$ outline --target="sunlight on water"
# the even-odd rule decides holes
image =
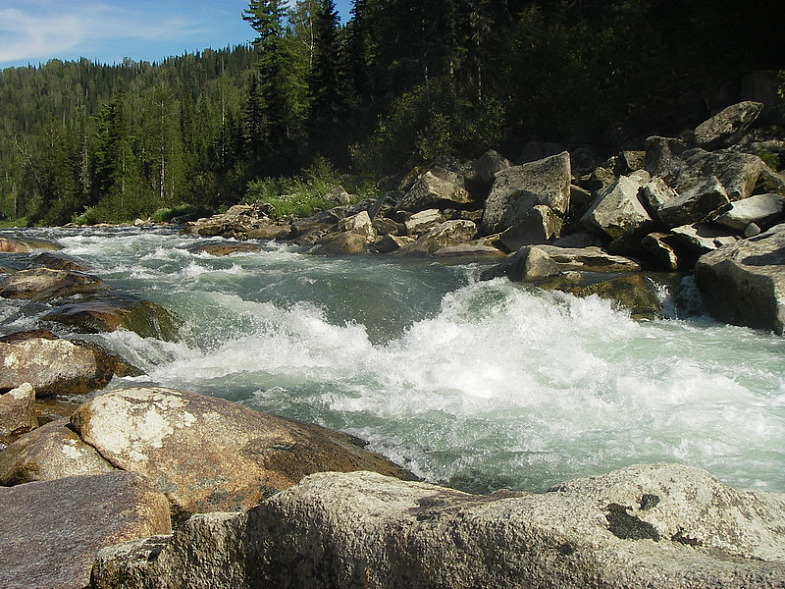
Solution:
[[[83,257],[108,281],[169,306],[185,321],[181,343],[153,342],[126,332],[105,335],[108,345],[145,370],[147,376],[113,382],[112,387],[148,382],[227,397],[257,409],[320,423],[356,434],[424,478],[477,491],[506,487],[536,491],[576,476],[596,474],[633,463],[675,461],[707,468],[729,484],[785,490],[785,339],[705,320],[636,322],[598,298],[579,299],[559,293],[548,293],[502,280],[476,283],[477,269],[387,258],[328,259],[309,256],[287,247],[268,245],[262,253],[240,253],[222,259],[186,251],[194,240],[171,234],[129,232],[107,239],[75,234],[60,239],[69,254]]]

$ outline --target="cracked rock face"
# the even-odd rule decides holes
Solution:
[[[677,465],[647,465],[630,467],[600,476],[571,481],[541,495],[501,492],[486,496],[467,494],[429,484],[404,482],[368,472],[315,474],[246,513],[231,517],[221,513],[190,520],[184,528],[152,546],[139,542],[104,550],[98,557],[94,582],[97,589],[113,587],[361,587],[495,587],[622,588],[781,587],[785,572],[785,495],[727,488],[703,470]],[[205,577],[205,569],[220,572],[211,579]]]

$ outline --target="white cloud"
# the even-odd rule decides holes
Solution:
[[[34,61],[60,56],[84,55],[90,57],[103,52],[108,48],[115,52],[129,54],[132,45],[179,42],[197,38],[208,31],[211,23],[200,23],[195,13],[185,13],[170,9],[166,2],[159,2],[155,8],[149,5],[135,9],[103,2],[98,3],[80,2],[75,6],[68,6],[64,1],[40,0],[22,0],[14,8],[0,8],[0,64],[27,60]]]

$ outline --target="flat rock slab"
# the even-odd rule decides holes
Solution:
[[[781,224],[753,238],[744,239],[701,256],[695,267],[696,282],[701,291],[704,304],[712,316],[728,323],[773,331],[780,334],[785,333],[785,224]]]
[[[640,264],[633,260],[622,256],[611,254],[599,247],[595,246],[576,248],[562,247],[544,244],[537,246],[551,256],[560,266],[562,270],[567,270],[601,272],[632,272],[641,270]]]
[[[222,399],[161,388],[141,388],[113,391],[95,398],[81,406],[72,416],[72,422],[83,440],[98,450],[102,456],[118,468],[142,474],[154,481],[156,488],[166,493],[175,507],[184,513],[249,509],[265,498],[296,483],[308,474],[321,471],[375,470],[384,474],[405,477],[412,476],[379,455],[364,450],[355,438],[323,428],[261,413]]]
[[[96,589],[141,588],[301,587],[322,588],[473,588],[477,587],[607,589],[781,588],[785,573],[785,495],[730,489],[702,470],[678,465],[643,465],[569,482],[541,495],[505,492],[482,496],[467,494],[429,484],[405,482],[367,472],[315,474],[243,515],[213,514],[190,521],[171,538],[158,538],[106,549],[99,556],[94,580]],[[207,569],[217,572],[212,578],[204,574]]]
[[[168,501],[163,495],[152,490],[143,477],[130,473],[119,472],[98,476],[74,477],[56,481],[30,483],[9,488],[0,488],[0,587],[7,589],[55,588],[60,589],[82,589],[89,584],[91,569],[96,555],[101,548],[134,539],[171,531]]]

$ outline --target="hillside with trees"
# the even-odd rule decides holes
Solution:
[[[245,14],[254,44],[176,57],[152,64],[128,59],[117,65],[52,60],[42,67],[8,68],[0,72],[0,217],[35,224],[128,220],[187,203],[212,210],[248,198],[275,179],[302,177],[302,169],[318,175],[351,174],[356,178],[379,178],[440,157],[475,157],[492,146],[514,156],[526,140],[552,141],[611,150],[634,144],[650,133],[674,133],[701,120],[737,90],[744,74],[757,69],[775,70],[785,68],[785,38],[778,29],[779,3],[769,0],[744,2],[691,0],[354,0],[351,18],[341,26],[333,0],[301,0],[289,6],[281,0],[251,0]]]

